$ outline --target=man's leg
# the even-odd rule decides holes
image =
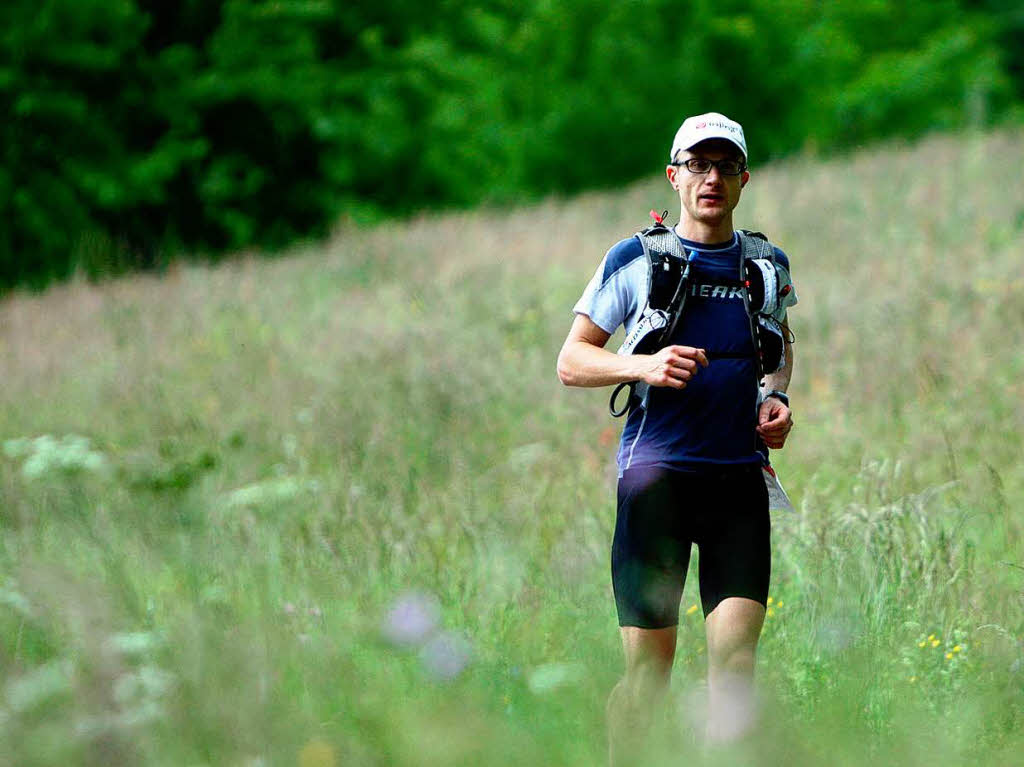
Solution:
[[[716,492],[731,502],[715,515],[704,517],[700,538],[700,583],[708,650],[708,679],[709,701],[707,736],[712,743],[735,740],[749,733],[757,722],[753,681],[756,648],[764,621],[771,569],[771,528],[767,494],[760,466],[752,466],[721,474]]]
[[[648,467],[625,470],[618,486],[616,526],[611,551],[612,580],[626,663],[625,675],[612,692],[607,706],[611,762],[615,766],[638,763],[638,753],[648,742],[648,732],[669,683],[675,650],[679,606],[689,561],[691,543],[682,528],[681,500],[687,496],[680,490],[678,474],[661,468]]]
[[[626,626],[620,628],[626,662],[626,673],[609,695],[607,710],[610,764],[614,767],[639,763],[656,710],[660,707],[669,684],[676,643],[677,626],[653,629]]]
[[[757,717],[754,689],[754,671],[756,647],[764,621],[765,607],[759,602],[742,596],[723,599],[707,617],[705,625],[708,649],[708,677],[709,705],[707,735],[710,742],[726,742],[738,739],[749,733],[755,725]]]

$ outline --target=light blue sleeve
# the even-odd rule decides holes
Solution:
[[[640,295],[646,289],[647,267],[642,247],[636,237],[619,242],[608,251],[574,308],[574,313],[586,315],[607,333],[612,334],[636,313],[637,303]]]

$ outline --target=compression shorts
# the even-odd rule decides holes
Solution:
[[[769,500],[759,464],[685,472],[656,467],[628,468],[619,480],[617,517],[612,549],[612,579],[620,626],[661,628],[678,625],[679,607],[689,563],[691,545],[697,543],[700,596],[705,617],[726,597],[744,597],[766,604],[771,566]]]

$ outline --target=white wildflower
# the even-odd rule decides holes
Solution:
[[[230,493],[226,500],[228,506],[235,507],[270,506],[290,502],[304,495],[317,494],[321,486],[318,480],[286,475],[281,477],[266,480],[242,487]]]
[[[60,659],[36,668],[10,681],[6,688],[6,697],[9,707],[15,711],[26,711],[31,710],[52,698],[70,690],[73,667],[69,660]]]

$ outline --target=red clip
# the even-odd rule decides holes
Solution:
[[[661,225],[663,222],[663,216],[656,211],[653,208],[650,212],[650,216],[654,219],[657,224]]]
[[[786,296],[791,291],[792,287],[792,285],[785,285],[780,292],[780,296]]]

